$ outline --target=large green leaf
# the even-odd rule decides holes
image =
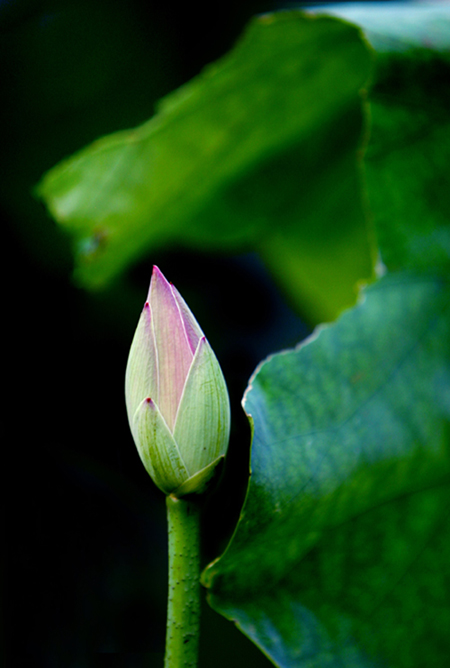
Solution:
[[[234,537],[224,554],[207,568],[202,577],[212,606],[237,624],[278,666],[318,668],[358,666],[408,668],[445,665],[450,655],[450,447],[450,284],[444,279],[400,273],[382,279],[365,291],[363,301],[296,349],[275,354],[260,365],[251,380],[243,403],[254,427],[248,495]]]
[[[77,240],[77,278],[87,286],[105,282],[148,251],[164,244],[192,245],[200,248],[257,249],[296,301],[307,308],[312,320],[331,319],[344,307],[354,303],[357,294],[355,284],[372,276],[373,254],[361,201],[360,175],[356,156],[364,131],[364,114],[360,93],[371,71],[371,54],[358,29],[336,18],[310,16],[296,11],[256,17],[232,51],[185,86],[163,100],[156,115],[142,127],[103,138],[48,172],[37,189],[56,220],[67,227]]]
[[[361,26],[378,53],[375,80],[370,92],[371,112],[371,134],[365,158],[365,170],[370,206],[377,233],[382,259],[390,270],[409,269],[425,271],[447,271],[450,264],[450,189],[448,185],[448,167],[450,160],[450,86],[450,4],[440,2],[408,3],[388,2],[330,4],[320,10],[351,20]]]

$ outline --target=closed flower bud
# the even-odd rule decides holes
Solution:
[[[133,437],[143,464],[155,483],[164,493],[180,496],[194,492],[202,492],[214,472],[216,466],[226,454],[229,439],[230,411],[226,384],[217,359],[196,320],[176,288],[168,282],[158,268],[154,267],[147,300],[144,306],[131,347],[127,364],[125,389],[128,418]]]

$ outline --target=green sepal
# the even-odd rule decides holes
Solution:
[[[189,473],[181,456],[177,445],[158,407],[151,399],[147,398],[142,401],[134,416],[134,430],[138,452],[147,471],[157,486],[166,494],[170,494],[189,478]]]
[[[219,464],[223,463],[225,457],[224,453],[207,466],[192,476],[182,484],[179,488],[174,491],[171,495],[177,498],[193,493],[201,494],[205,492],[208,485],[217,471],[217,468]]]
[[[127,412],[132,433],[135,440],[135,414],[142,401],[143,397],[151,396],[157,402],[159,401],[157,376],[156,351],[151,319],[151,313],[148,303],[146,303],[141,314],[133,339],[126,368],[125,387],[125,393]]]

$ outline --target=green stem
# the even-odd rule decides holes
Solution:
[[[188,500],[167,496],[166,500],[169,538],[169,581],[165,661],[164,668],[193,668],[197,667],[199,636],[200,599],[200,504]]]

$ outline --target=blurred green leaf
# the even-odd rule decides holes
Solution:
[[[450,189],[448,185],[448,165],[450,161],[450,123],[448,111],[450,107],[450,6],[447,2],[341,3],[320,7],[319,11],[353,21],[361,27],[378,54],[374,82],[370,92],[371,112],[371,134],[366,156],[366,178],[371,212],[376,228],[382,258],[389,270],[409,269],[425,271],[447,271],[450,263]]]
[[[363,301],[294,350],[275,354],[260,365],[250,382],[243,404],[254,426],[249,491],[234,537],[225,553],[205,570],[203,577],[212,607],[233,621],[277,666],[319,668],[346,666],[413,668],[446,665],[450,652],[450,442],[450,284],[443,279],[402,274],[385,277],[365,291]]]
[[[208,67],[200,76],[163,100],[155,117],[141,127],[103,138],[47,173],[38,189],[55,219],[68,228],[77,240],[77,279],[88,286],[103,284],[144,254],[166,243],[206,248],[230,249],[251,248],[259,250],[280,281],[288,287],[296,303],[306,307],[312,320],[329,319],[356,300],[356,282],[372,278],[373,254],[361,201],[359,168],[356,157],[364,130],[364,117],[360,92],[371,70],[371,55],[357,28],[337,19],[310,16],[294,11],[262,16],[253,21],[234,49],[223,59]]]
[[[378,70],[377,82],[371,94],[372,132],[366,158],[366,173],[368,192],[382,257],[389,270],[410,269],[425,271],[448,271],[450,264],[450,189],[448,183],[448,166],[450,162],[450,87],[450,48],[447,55],[422,51],[382,58]]]

